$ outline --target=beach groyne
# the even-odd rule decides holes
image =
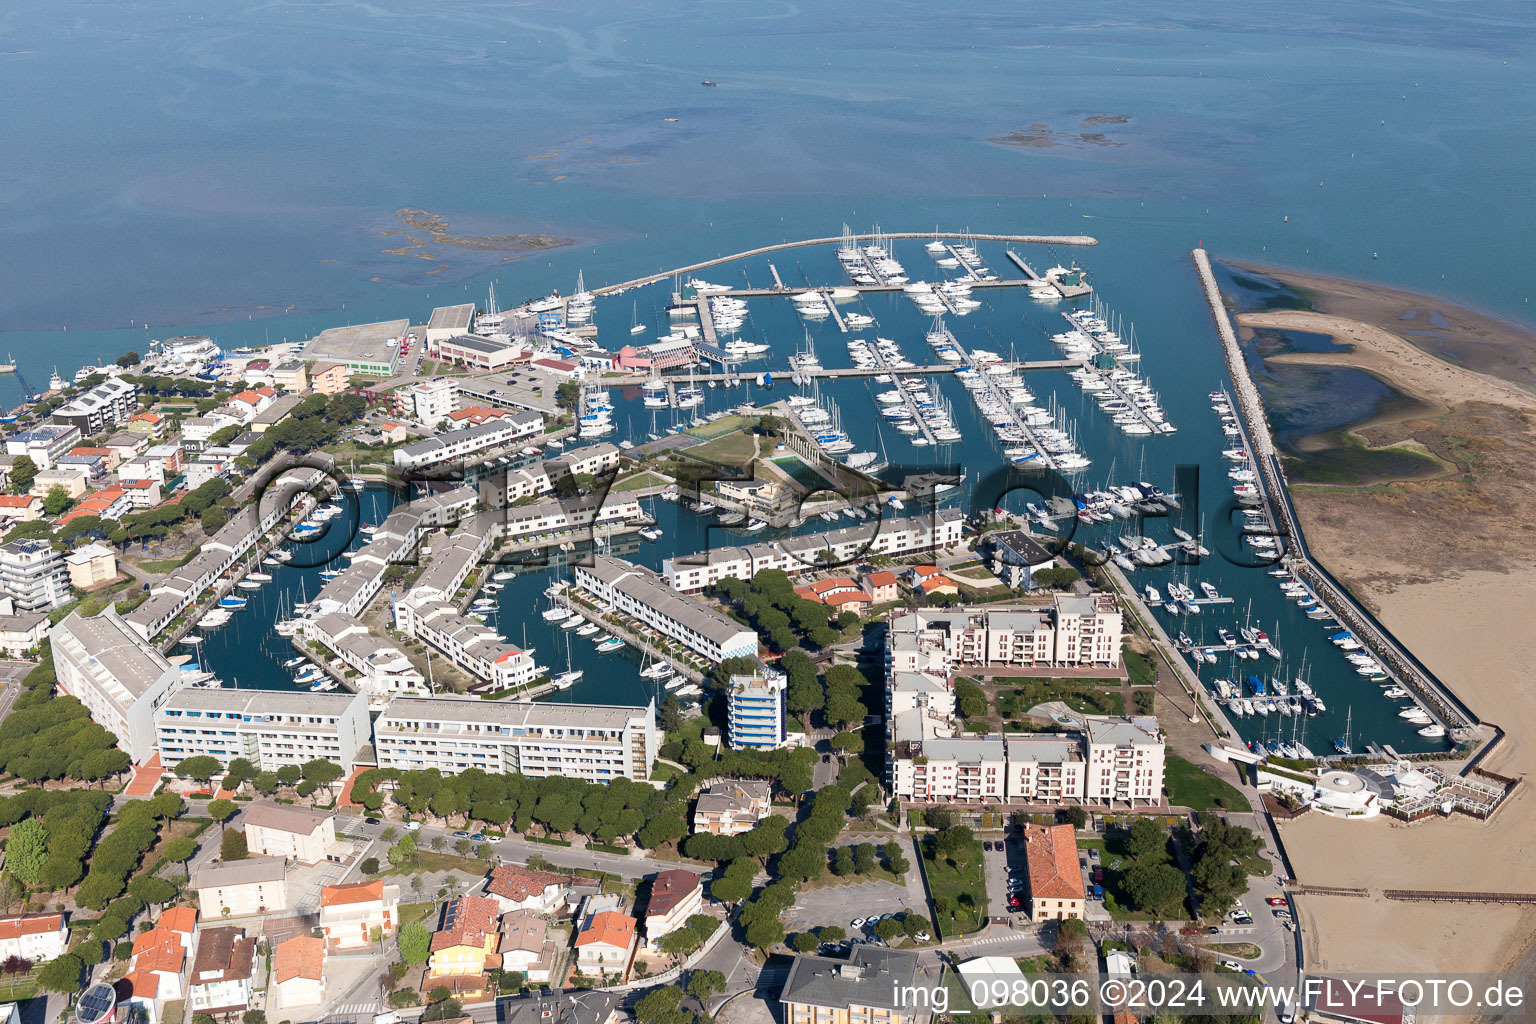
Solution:
[[[1222,298],[1206,250],[1196,249],[1191,253],[1221,342],[1243,428],[1260,475],[1259,485],[1270,521],[1285,540],[1285,566],[1308,585],[1336,617],[1430,711],[1442,720],[1457,741],[1471,742],[1479,738],[1472,733],[1479,721],[1352,596],[1309,552],[1292,503],[1259,392],[1250,373]]]

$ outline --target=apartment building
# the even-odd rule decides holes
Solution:
[[[1132,717],[1127,719],[1091,718],[1087,720],[1086,745],[1086,787],[1096,800],[1119,803],[1155,803],[1161,799],[1165,768],[1165,742],[1153,717]]]
[[[116,579],[117,575],[116,555],[113,549],[104,545],[92,543],[69,551],[64,557],[70,585],[83,590],[87,590]]]
[[[913,1008],[910,992],[915,990],[919,958],[917,953],[862,945],[853,947],[847,960],[803,954],[795,958],[779,999],[784,1008],[784,1024],[907,1024],[928,1011],[928,1004]]]
[[[247,806],[240,815],[249,853],[253,856],[270,856],[309,865],[341,859],[341,853],[351,851],[336,837],[334,813],[264,801],[258,801]]]
[[[155,742],[166,770],[171,772],[186,757],[205,755],[215,757],[225,769],[233,759],[247,758],[262,771],[274,771],[286,765],[301,765],[315,759],[329,760],[351,773],[358,750],[371,740],[366,696],[362,694],[187,688],[174,692],[154,713]]]
[[[78,445],[83,435],[79,428],[71,424],[54,423],[39,425],[30,430],[8,437],[5,442],[7,454],[18,457],[23,455],[29,457],[39,470],[53,468],[56,460]]]
[[[153,753],[157,740],[154,712],[180,687],[181,671],[144,640],[110,607],[92,619],[73,612],[52,629],[52,650],[59,691],[80,700],[96,722],[116,737],[119,746],[137,763],[141,763]]]
[[[641,621],[717,662],[734,657],[756,657],[760,645],[757,634],[729,617],[692,599],[680,595],[653,571],[610,556],[595,555],[592,567],[576,566],[573,571],[574,582],[600,602]]]
[[[663,573],[671,587],[683,593],[695,593],[728,576],[746,580],[762,569],[780,569],[792,575],[823,570],[829,565],[851,565],[874,555],[892,556],[949,549],[963,541],[963,515],[956,509],[939,509],[934,514],[889,518],[877,523],[865,523],[820,534],[812,534],[745,546],[716,549],[695,554],[680,555],[663,561]]]
[[[189,995],[190,1009],[194,1012],[215,1015],[243,1012],[251,1006],[257,942],[256,937],[247,937],[241,928],[229,926],[202,929],[193,965]]]
[[[0,593],[13,599],[15,608],[23,612],[47,611],[69,602],[71,597],[68,568],[63,556],[46,540],[18,540],[0,545]]]
[[[197,892],[201,912],[204,918],[241,917],[274,914],[288,909],[288,898],[285,863],[280,857],[264,857],[237,861],[208,863],[196,871],[191,880],[191,888]]]
[[[700,876],[692,872],[680,869],[660,871],[653,879],[644,919],[645,937],[648,948],[657,948],[661,938],[686,926],[690,917],[701,912],[703,908],[703,891]]]
[[[449,378],[440,378],[412,384],[395,392],[396,410],[398,414],[426,425],[433,426],[450,417],[457,406],[457,392],[455,381]]]
[[[437,768],[444,774],[455,774],[476,766],[492,774],[517,773],[538,777],[560,775],[604,783],[618,777],[648,780],[661,741],[653,706],[634,708],[452,698],[396,698],[374,724],[375,747],[380,767],[407,769]]]
[[[695,804],[693,820],[693,832],[727,836],[745,833],[771,814],[771,784],[762,781],[725,779],[714,782],[699,794]]]
[[[400,886],[387,885],[380,879],[375,881],[321,886],[319,925],[329,945],[338,950],[367,948],[372,942],[375,929],[385,936],[392,935],[399,921]]]
[[[1085,890],[1075,837],[1075,829],[1070,825],[1047,826],[1027,824],[1022,827],[1022,837],[1024,844],[1030,921],[1083,919],[1085,907]]]
[[[394,466],[401,470],[419,470],[458,460],[468,460],[491,450],[511,444],[519,439],[539,434],[543,429],[543,416],[529,412],[514,412],[506,416],[477,425],[452,431],[394,450]]]
[[[749,749],[769,750],[781,748],[787,744],[787,711],[786,702],[787,680],[781,673],[765,672],[749,675],[732,675],[727,692],[728,709],[729,743],[734,750]]]
[[[110,377],[87,390],[53,412],[51,418],[54,423],[75,427],[84,436],[95,435],[123,422],[137,411],[139,390],[136,385],[116,377]]]
[[[919,611],[893,616],[887,642],[887,664],[891,671],[924,671],[947,672],[957,667],[1018,666],[1118,667],[1122,640],[1123,616],[1113,595],[1061,595],[1031,605],[999,608],[990,607]]]

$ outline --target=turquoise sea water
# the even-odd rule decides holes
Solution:
[[[0,11],[0,93],[7,97],[7,157],[0,170],[0,354],[13,353],[30,383],[179,332],[206,330],[227,346],[301,337],[332,325],[407,315],[420,322],[435,304],[481,298],[493,280],[503,304],[573,286],[578,270],[592,286],[788,238],[838,234],[839,226],[1093,234],[1102,244],[1070,253],[1025,252],[1037,265],[1076,255],[1115,310],[1136,323],[1146,368],[1181,433],[1143,443],[1116,433],[1060,374],[1031,379],[1075,418],[1097,483],[1138,473],[1169,486],[1175,463],[1209,461],[1221,442],[1204,395],[1223,381],[1213,333],[1188,261],[1189,248],[1423,290],[1531,324],[1526,248],[1536,216],[1527,171],[1536,148],[1536,95],[1529,89],[1536,11],[1513,2],[1240,5],[1088,2],[1035,10],[1008,3],[676,4],[597,1],[553,10],[471,2],[271,3],[233,13],[180,0],[119,4],[18,0]],[[1002,293],[953,328],[969,344],[1043,358],[1055,315]],[[405,208],[437,215],[450,236],[556,235],[572,244],[530,254],[444,244],[396,215]],[[1226,592],[1253,591],[1255,620],[1307,650],[1271,588],[1250,585],[1231,567],[1205,575]],[[751,325],[781,358],[803,340],[803,327],[782,302],[754,302]],[[847,381],[826,388],[862,448],[879,443],[865,386]],[[869,299],[884,333],[921,355],[924,321],[898,297]],[[829,249],[776,256],[786,279],[836,280]],[[648,319],[661,301],[653,289],[599,305],[598,322],[624,333],[635,301]],[[1416,746],[1393,716],[1355,708],[1354,723],[1408,750]],[[713,280],[767,282],[766,259],[708,273]],[[887,433],[892,460],[957,461],[955,452],[905,450]],[[962,389],[942,386],[970,437],[980,429]],[[826,324],[814,331],[829,366],[845,357]],[[638,431],[651,417],[631,395],[618,418]],[[539,643],[541,662],[564,662],[562,637]],[[918,242],[897,251],[910,268],[926,267]],[[19,383],[0,376],[0,405],[15,405]],[[984,445],[957,457],[972,466],[996,458]],[[1206,473],[1207,509],[1224,493],[1224,482]],[[571,697],[601,699],[594,672]],[[503,615],[502,632],[517,640],[523,617]],[[710,409],[747,396],[710,392]],[[1338,711],[1352,698],[1319,688]]]

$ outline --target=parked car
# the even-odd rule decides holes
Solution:
[[[1103,902],[1104,898],[1103,887],[1099,884],[1095,884],[1093,887],[1093,899],[1099,902]]]
[[[1022,909],[1023,903],[1021,896],[1014,894],[1008,897],[1008,907],[1012,910],[1017,910]]]
[[[1100,854],[1097,848],[1089,848],[1088,853],[1090,860],[1097,863],[1100,859]]]
[[[422,826],[420,822],[412,821],[404,823],[403,828],[409,832],[416,832],[420,830]]]
[[[1239,925],[1253,925],[1253,917],[1245,912],[1241,912],[1232,917],[1232,923]]]
[[[458,838],[469,838],[469,833],[466,831],[459,830],[461,831],[455,831],[452,833],[453,837]]]
[[[1283,921],[1288,921],[1292,920],[1292,916],[1289,911],[1281,909],[1274,911],[1274,916]]]
[[[983,841],[982,845],[984,852],[990,852],[993,850],[993,846],[992,842],[988,841]]]
[[[486,835],[479,832],[477,832],[470,835],[471,841],[478,842],[482,842],[487,839]]]
[[[1266,897],[1266,903],[1271,906],[1279,907],[1288,906],[1288,901],[1285,897],[1277,896]]]
[[[860,917],[852,920],[851,923],[851,927],[856,929],[862,927],[865,922],[865,918]]]
[[[364,819],[366,824],[372,825],[376,825],[381,824],[381,819],[370,817]]]
[[[1229,971],[1240,973],[1243,971],[1241,964],[1232,960],[1222,960],[1218,962],[1218,966]]]
[[[1208,934],[1220,934],[1221,930],[1219,926],[1211,925],[1206,928]]]

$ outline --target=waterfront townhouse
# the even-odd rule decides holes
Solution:
[[[123,422],[137,410],[139,388],[135,385],[115,376],[102,381],[55,410],[50,417],[54,423],[75,427],[84,436],[95,435]]]
[[[242,929],[231,925],[202,929],[193,965],[189,993],[190,1008],[193,1012],[214,1015],[244,1012],[251,1005],[257,941],[255,937],[247,937]]]
[[[320,642],[339,657],[346,665],[359,673],[359,677],[353,681],[360,693],[370,698],[381,698],[396,694],[427,695],[428,689],[425,677],[411,662],[405,652],[389,640],[375,635],[357,618],[338,612],[333,612],[314,619],[305,619],[302,626],[305,639]]]
[[[912,1008],[919,960],[917,953],[862,945],[853,947],[846,960],[805,954],[795,957],[779,999],[784,1008],[784,1024],[909,1024],[928,1009],[926,1002],[919,1011]]]
[[[714,782],[697,796],[693,818],[693,832],[727,836],[745,833],[771,813],[771,785],[762,781],[725,779]]]
[[[181,684],[181,671],[145,641],[110,607],[92,619],[73,612],[52,629],[52,652],[59,691],[80,700],[96,722],[116,737],[119,746],[138,764],[149,758],[156,745],[155,712]]]
[[[1085,890],[1073,826],[1069,825],[1045,826],[1028,823],[1021,828],[1025,848],[1026,874],[1030,920],[1035,922],[1084,918]]]
[[[281,858],[265,857],[226,862],[208,863],[196,871],[191,880],[191,888],[197,892],[201,913],[205,918],[240,917],[275,914],[288,909],[288,897],[285,863]]]
[[[764,671],[756,674],[731,676],[727,690],[729,742],[733,749],[773,750],[787,745],[786,679],[781,673]]]
[[[533,682],[541,673],[530,652],[507,642],[497,631],[477,619],[459,612],[457,606],[430,596],[409,596],[393,603],[395,626],[405,635],[428,643],[484,684],[476,689],[495,692],[521,688]]]
[[[644,919],[645,937],[648,948],[656,949],[661,938],[686,926],[690,917],[701,912],[703,908],[703,890],[700,877],[692,872],[680,869],[660,871],[653,879]]]
[[[507,416],[478,425],[451,431],[395,450],[393,457],[395,467],[401,471],[421,470],[455,461],[475,460],[491,450],[509,445],[519,439],[539,434],[543,429],[543,417],[532,412],[515,412]]]
[[[63,914],[55,912],[7,915],[0,917],[0,961],[15,957],[37,962],[54,959],[67,951],[69,932]]]
[[[663,572],[672,588],[684,593],[694,593],[728,576],[746,580],[763,569],[780,569],[792,575],[823,570],[831,565],[855,564],[873,555],[893,556],[949,549],[963,541],[963,518],[959,510],[940,509],[931,516],[892,517],[879,522],[865,523],[824,533],[785,538],[777,542],[714,549],[696,554],[683,554],[663,561]]]
[[[716,663],[734,657],[756,657],[760,643],[756,632],[693,599],[681,596],[653,571],[610,556],[595,555],[592,567],[576,566],[573,573],[575,584],[601,602],[692,648]]]
[[[500,531],[510,541],[524,543],[541,539],[550,539],[573,532],[579,532],[582,540],[605,533],[614,528],[648,521],[637,499],[610,492],[606,495],[593,494],[561,499],[551,498],[521,506],[510,506],[496,511],[501,520]]]
[[[436,768],[444,774],[456,774],[475,766],[491,774],[518,773],[535,777],[565,776],[603,783],[619,777],[648,780],[661,742],[653,705],[638,708],[519,702],[440,697],[431,699],[396,698],[374,724],[375,748],[381,768],[419,769]]]
[[[329,944],[337,950],[362,949],[372,944],[375,928],[386,938],[393,933],[399,922],[400,887],[380,880],[321,887],[319,925]]]
[[[307,865],[340,860],[342,853],[350,850],[336,837],[334,813],[265,801],[258,801],[246,806],[241,816],[248,852],[254,856],[272,856]]]
[[[48,611],[69,602],[71,596],[67,564],[61,554],[47,540],[19,540],[0,545],[0,594],[12,599],[15,609],[22,612]]]
[[[286,765],[301,765],[316,758],[332,761],[350,773],[358,750],[369,742],[369,723],[366,698],[362,694],[246,690],[186,687],[169,696],[154,714],[156,741],[166,771],[172,771],[187,757],[202,755],[215,757],[226,770],[233,759],[248,758],[262,771],[274,771]]]
[[[1154,804],[1161,801],[1165,767],[1165,740],[1154,717],[1138,716],[1126,719],[1112,718],[1088,718],[1086,734],[1086,754],[1087,788],[1096,800],[1108,803],[1125,803],[1134,807],[1139,803]]]
[[[17,457],[28,456],[39,470],[52,468],[56,460],[78,444],[83,435],[79,428],[70,424],[53,423],[40,425],[30,430],[8,437],[5,442],[7,454]]]

